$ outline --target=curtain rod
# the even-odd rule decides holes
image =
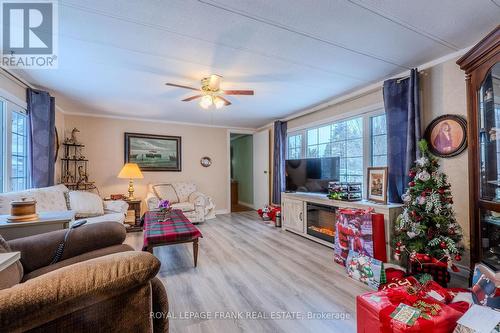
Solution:
[[[396,82],[397,83],[399,83],[404,80],[410,78],[410,75],[408,75],[397,79]],[[426,76],[428,75],[427,71],[423,70],[421,71],[419,71],[419,75]]]

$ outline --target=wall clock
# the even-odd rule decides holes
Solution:
[[[211,158],[206,156],[201,158],[200,163],[203,167],[207,167],[211,166],[212,162]]]

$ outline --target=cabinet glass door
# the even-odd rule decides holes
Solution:
[[[500,213],[488,210],[481,210],[480,215],[480,235],[481,261],[495,270],[500,270]]]
[[[497,63],[490,71],[487,75],[478,92],[479,109],[479,117],[478,121],[479,131],[479,144],[480,195],[480,199],[487,201],[500,202],[500,63]]]

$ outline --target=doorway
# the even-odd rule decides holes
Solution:
[[[230,133],[230,174],[231,180],[230,192],[231,204],[230,206],[231,212],[249,211],[254,209],[254,179],[253,170],[254,158],[253,135],[251,134],[239,133]]]

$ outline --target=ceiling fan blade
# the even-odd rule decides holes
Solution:
[[[224,101],[226,106],[228,106],[232,104],[230,101],[223,97],[219,95],[220,96],[216,96],[219,98]]]
[[[182,100],[182,101],[187,102],[201,97],[204,95],[194,95],[196,96],[192,96]]]
[[[182,88],[187,89],[198,91],[200,91],[200,89],[187,86],[171,83],[166,83],[166,85],[174,87]]]
[[[252,90],[225,90],[224,89],[223,94],[228,95],[254,95],[254,91]]]

